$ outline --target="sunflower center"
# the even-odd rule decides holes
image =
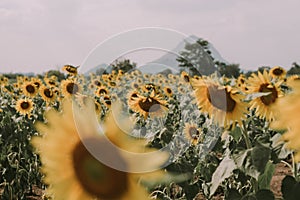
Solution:
[[[230,94],[225,88],[221,89],[218,88],[218,86],[209,86],[207,90],[207,97],[210,103],[215,107],[223,111],[228,112],[232,112],[234,109],[236,105],[236,104],[235,100],[233,100]]]
[[[169,95],[170,94],[172,93],[172,90],[169,88],[167,88],[166,91]]]
[[[275,87],[270,85],[271,84],[266,83],[261,85],[260,84],[259,92],[265,93],[269,93],[270,91],[270,94],[260,97],[261,101],[266,105],[268,106],[269,105],[273,103],[274,103],[278,96],[278,93]]]
[[[139,104],[140,108],[146,112],[155,112],[159,110],[160,110],[160,106],[161,106],[159,102],[156,100],[150,97],[147,97],[145,101],[141,100],[140,100],[138,104]]]
[[[26,89],[27,92],[32,94],[35,93],[35,87],[32,85],[28,85],[27,84]]]
[[[199,135],[199,131],[194,127],[190,127],[189,130],[189,134],[191,138],[196,139],[197,139]]]
[[[99,94],[107,94],[107,91],[105,89],[101,88],[99,91]]]
[[[22,102],[20,105],[22,109],[26,110],[27,109],[31,106],[30,105],[28,102]]]
[[[97,86],[101,86],[101,81],[100,83],[97,79],[95,82],[94,80],[94,84]]]
[[[82,187],[89,193],[94,196],[100,199],[119,199],[127,191],[128,187],[128,173],[116,170],[105,165],[98,160],[86,149],[84,145],[85,144],[97,152],[106,154],[102,156],[111,163],[116,164],[126,170],[126,164],[124,160],[115,148],[111,146],[111,144],[103,140],[92,138],[87,138],[82,144],[81,140],[75,147],[73,151],[73,163],[75,174]]]
[[[68,83],[66,87],[67,92],[70,94],[76,94],[79,90],[79,88],[77,84],[73,83]]]
[[[189,76],[188,75],[184,75],[183,77],[185,82],[189,82],[190,80]]]
[[[40,87],[40,83],[38,82],[34,82],[35,85],[38,89]]]
[[[278,76],[282,75],[284,71],[280,68],[277,68],[273,70],[273,74],[277,76]]]
[[[53,94],[51,90],[47,88],[45,89],[44,90],[44,95],[48,98],[52,98],[53,96]]]

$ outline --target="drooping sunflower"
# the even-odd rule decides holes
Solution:
[[[272,76],[274,78],[278,78],[282,79],[285,78],[286,74],[286,70],[283,68],[279,66],[276,66],[272,68],[269,72],[270,76]]]
[[[201,133],[201,129],[197,127],[197,125],[193,123],[185,123],[184,132],[186,139],[193,145],[197,145],[199,141],[200,142],[202,138],[200,137],[202,137]]]
[[[245,119],[245,114],[247,111],[247,107],[243,100],[244,100],[244,96],[229,86],[223,86],[209,78],[205,80],[193,80],[192,85],[195,90],[194,91],[198,106],[202,111],[206,113],[218,124],[222,126],[227,127],[231,125],[235,125],[236,122],[241,124],[243,119]]]
[[[63,80],[61,83],[61,90],[64,96],[66,97],[70,97],[76,94],[81,92],[81,87],[77,82],[70,80]]]
[[[155,94],[155,93],[154,89],[149,96],[144,96],[134,92],[129,96],[128,100],[128,104],[131,110],[142,115],[146,119],[148,116],[153,117],[164,117],[168,109],[167,107],[167,103],[165,100],[164,101],[160,95]]]
[[[248,79],[247,84],[248,82],[248,93],[250,94],[259,93],[266,94],[259,97],[255,98],[250,101],[250,109],[256,109],[255,112],[256,116],[260,118],[264,118],[269,121],[273,120],[274,118],[274,111],[271,106],[271,105],[275,103],[278,98],[282,95],[282,92],[279,87],[282,82],[280,81],[275,82],[271,82],[271,78],[265,69],[263,73],[258,72],[257,76],[256,74],[252,74],[252,76]]]
[[[163,177],[164,173],[159,170],[154,171],[168,159],[168,155],[164,152],[155,152],[155,154],[149,155],[148,159],[140,158],[139,153],[151,151],[147,150],[138,143],[138,145],[132,140],[124,139],[126,135],[123,131],[123,126],[127,127],[129,120],[122,120],[127,122],[125,123],[117,122],[115,116],[111,114],[106,118],[104,126],[104,134],[100,134],[95,121],[91,120],[91,113],[89,108],[86,112],[79,112],[70,101],[63,102],[63,113],[58,113],[57,111],[51,110],[46,113],[47,124],[40,123],[36,124],[37,129],[43,136],[33,138],[32,143],[40,155],[42,164],[42,171],[45,175],[44,181],[49,185],[47,192],[49,195],[57,199],[72,200],[109,199],[128,200],[137,199],[142,200],[149,199],[147,191],[139,184],[138,180],[156,180]],[[118,147],[132,147],[136,153],[130,154],[127,150],[123,151]],[[132,173],[138,169],[143,169],[140,167],[145,167],[153,172]]]
[[[15,108],[20,114],[25,115],[30,115],[30,114],[32,111],[34,107],[33,101],[30,99],[20,99],[16,102],[16,106]]]
[[[287,142],[287,146],[292,149],[296,151],[295,160],[300,163],[300,124],[299,115],[298,111],[300,110],[300,104],[299,100],[300,96],[300,81],[298,80],[291,83],[292,88],[292,92],[283,97],[278,99],[272,106],[276,111],[276,117],[274,121],[272,122],[271,127],[277,129],[285,130],[287,131],[283,134],[282,139]]]
[[[32,82],[25,82],[22,87],[22,91],[26,96],[31,97],[37,96],[35,95],[38,93],[38,89],[34,83]]]
[[[40,94],[43,100],[47,102],[48,103],[55,101],[56,97],[56,93],[53,91],[54,90],[50,88],[43,85],[41,86],[40,87]]]

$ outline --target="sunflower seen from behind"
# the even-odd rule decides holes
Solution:
[[[122,132],[124,127],[128,127],[129,121],[125,119],[125,122],[117,122],[114,116],[110,113],[104,122],[104,136],[99,130],[93,120],[91,120],[91,109],[85,112],[76,113],[72,111],[72,104],[69,98],[62,103],[62,112],[51,110],[46,113],[46,124],[40,122],[36,125],[37,129],[43,135],[40,137],[35,137],[32,141],[32,143],[40,155],[42,163],[42,171],[45,175],[45,181],[49,186],[46,192],[55,199],[73,200],[108,199],[128,200],[137,199],[141,200],[148,199],[149,195],[144,187],[140,186],[139,179],[145,177],[154,180],[164,174],[159,170],[147,173],[133,173],[131,172],[135,165],[143,165],[146,163],[155,167],[159,167],[168,159],[168,155],[162,152],[153,157],[149,161],[142,162],[127,158],[127,154],[117,148],[113,144],[124,147],[133,147],[136,152],[145,152],[145,147],[141,148],[132,140],[125,140],[126,133]],[[122,168],[129,171],[119,171],[111,166],[106,165],[95,158],[88,147],[92,149],[103,156],[106,161],[110,161]],[[93,102],[89,106],[94,107]],[[120,116],[117,112],[116,116]]]

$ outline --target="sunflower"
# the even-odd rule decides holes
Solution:
[[[200,140],[201,142],[201,129],[197,127],[198,126],[192,123],[185,123],[184,132],[185,136],[189,142],[193,145],[197,145]]]
[[[173,90],[169,87],[164,87],[163,90],[167,97],[172,97],[173,95]]]
[[[272,76],[274,78],[285,78],[286,74],[286,70],[283,68],[279,66],[276,66],[272,68],[269,73],[271,77]]]
[[[283,97],[278,99],[272,106],[276,109],[276,116],[275,121],[271,122],[271,127],[277,129],[282,129],[280,130],[286,129],[287,131],[283,134],[282,139],[287,142],[287,146],[292,149],[296,151],[295,160],[300,163],[300,128],[300,123],[298,111],[300,110],[300,104],[299,100],[300,96],[300,81],[298,80],[299,81],[294,81],[291,85],[293,90],[292,91],[292,92]]]
[[[40,94],[44,101],[46,101],[48,103],[55,101],[56,97],[56,93],[53,91],[54,90],[50,88],[43,85],[40,88]]]
[[[70,97],[77,93],[80,93],[81,91],[81,87],[77,82],[70,80],[63,80],[61,83],[61,87],[62,93],[63,93],[65,97]]]
[[[143,96],[136,93],[132,93],[128,99],[128,104],[129,106],[134,112],[139,113],[143,116],[144,116],[145,120],[150,114],[150,117],[163,117],[168,109],[167,107],[167,103],[166,101],[162,99],[160,95],[155,94],[154,89],[149,96]]]
[[[218,124],[222,126],[227,127],[231,125],[235,125],[235,122],[241,124],[243,119],[245,118],[245,114],[247,110],[246,104],[243,102],[244,96],[237,91],[233,89],[229,86],[223,86],[216,82],[211,79],[207,78],[206,80],[198,80],[194,79],[192,83],[194,89],[195,89],[194,93],[199,107],[202,111],[206,113]]]
[[[141,85],[136,82],[132,82],[131,85],[132,88],[135,89],[139,88],[139,85]]]
[[[71,65],[64,65],[62,68],[62,70],[67,72],[69,74],[73,76],[76,76],[78,72],[77,73],[77,68],[80,66],[75,67]]]
[[[110,108],[112,103],[111,99],[109,95],[104,95],[103,97],[103,101],[104,105],[108,108]]]
[[[42,133],[42,137],[35,136],[32,141],[33,146],[37,149],[40,155],[42,164],[42,171],[45,175],[44,181],[49,185],[47,193],[55,198],[67,200],[113,199],[126,200],[138,199],[140,200],[149,199],[147,191],[139,184],[139,180],[156,180],[163,177],[164,173],[159,170],[153,171],[163,164],[169,157],[165,152],[156,152],[148,157],[149,159],[139,158],[139,154],[123,151],[116,146],[134,147],[135,152],[145,152],[145,147],[137,144],[131,139],[124,140],[126,134],[120,129],[120,123],[117,123],[114,116],[119,116],[110,114],[105,120],[104,131],[106,137],[98,132],[97,124],[91,121],[91,112],[79,112],[75,107],[72,111],[72,105],[71,101],[66,101],[62,103],[63,113],[52,110],[46,113],[47,124],[40,123],[36,124],[37,130]],[[151,164],[152,172],[133,173],[133,171],[142,167],[149,167]],[[126,123],[121,125],[128,127]],[[127,123],[131,121],[125,120]]]
[[[22,87],[22,90],[25,95],[29,97],[33,97],[37,95],[36,94],[38,93],[38,90],[36,86],[33,82],[25,82]]]
[[[265,93],[266,94],[255,98],[250,101],[250,109],[256,109],[255,112],[256,116],[260,118],[264,118],[269,121],[273,120],[274,118],[274,109],[272,109],[271,105],[275,103],[276,101],[282,94],[281,90],[279,89],[281,82],[282,81],[279,81],[275,83],[271,82],[270,77],[267,72],[265,69],[262,75],[259,71],[257,75],[252,73],[252,78],[251,76],[248,80],[248,89],[249,94],[261,93]]]
[[[95,91],[95,95],[99,97],[104,95],[108,95],[109,94],[109,90],[104,86],[100,86],[102,87],[97,87],[99,88]]]
[[[46,84],[50,87],[56,87],[57,85],[57,81],[55,79],[46,77],[45,76],[44,80]]]
[[[42,84],[42,82],[39,78],[33,77],[32,79],[31,77],[31,82],[33,82],[37,89],[38,88],[39,89]]]
[[[190,77],[187,72],[183,71],[181,73],[181,77],[184,82],[189,83],[190,81]]]
[[[29,99],[20,99],[16,102],[16,106],[15,108],[20,114],[25,115],[29,115],[32,111],[34,107],[33,101]]]

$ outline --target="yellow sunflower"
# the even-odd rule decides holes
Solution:
[[[263,74],[259,72],[258,72],[257,76],[256,74],[252,74],[252,75],[248,80],[248,93],[250,94],[261,93],[265,93],[265,95],[255,98],[254,99],[250,101],[250,109],[255,109],[255,114],[260,118],[264,118],[269,121],[273,120],[274,118],[274,109],[272,109],[271,105],[275,103],[278,98],[282,95],[282,93],[279,87],[282,82],[281,81],[277,81],[276,83],[271,82],[270,77],[266,70],[264,70]]]
[[[33,101],[29,99],[20,99],[16,102],[16,106],[15,108],[20,114],[25,115],[29,115],[32,111],[34,107]]]
[[[78,72],[77,73],[77,68],[80,66],[76,67],[75,67],[71,65],[64,65],[62,68],[62,70],[67,72],[69,74],[73,76],[76,76]]]
[[[185,136],[189,142],[193,145],[197,145],[199,141],[200,142],[202,140],[201,129],[197,127],[198,126],[193,123],[185,123],[184,132]]]
[[[269,73],[271,77],[272,76],[274,78],[285,78],[286,74],[286,70],[283,68],[279,66],[276,66],[272,68]]]
[[[39,89],[42,84],[42,82],[39,78],[33,77],[32,79],[31,77],[31,82],[33,82],[37,89],[38,88]]]
[[[62,92],[65,97],[69,97],[73,96],[73,95],[81,92],[81,87],[77,82],[70,80],[63,80],[61,83],[61,88]]]
[[[108,95],[109,94],[109,90],[104,86],[100,86],[102,87],[97,87],[99,88],[95,91],[95,95],[99,97],[104,95]]]
[[[38,93],[38,89],[34,83],[32,82],[25,82],[22,87],[22,91],[26,96],[31,97],[37,96],[35,95]]]
[[[48,103],[55,101],[56,97],[56,93],[53,91],[54,90],[50,88],[43,85],[41,86],[40,87],[40,94],[43,100],[47,102]]]
[[[287,131],[283,134],[282,139],[287,142],[287,146],[292,149],[296,151],[295,160],[300,163],[300,124],[299,115],[298,111],[300,110],[300,104],[299,100],[300,96],[300,81],[298,80],[299,81],[294,81],[291,86],[292,86],[293,91],[290,93],[283,97],[278,99],[272,106],[276,111],[276,116],[275,121],[272,122],[271,127],[277,129],[282,129],[280,130],[286,129]]]
[[[202,111],[206,113],[218,124],[222,126],[227,127],[231,125],[235,125],[236,122],[241,124],[243,119],[245,119],[245,114],[247,110],[247,105],[243,102],[244,96],[237,91],[233,89],[229,86],[223,86],[216,82],[211,79],[207,78],[206,80],[198,80],[194,79],[192,83],[193,88],[195,89],[194,93],[199,107]]]
[[[49,195],[57,199],[72,200],[108,199],[129,200],[137,199],[142,200],[149,199],[149,195],[146,190],[139,184],[139,180],[156,180],[164,175],[163,171],[158,170],[146,173],[133,173],[134,170],[142,166],[148,167],[150,166],[154,169],[158,169],[168,158],[167,153],[157,152],[146,159],[141,159],[137,153],[131,154],[127,151],[122,151],[118,146],[135,147],[134,152],[145,152],[145,147],[135,144],[132,139],[123,140],[127,134],[120,129],[124,126],[127,128],[128,120],[120,125],[115,119],[114,115],[110,114],[105,121],[104,132],[107,137],[99,133],[97,126],[91,119],[91,113],[87,111],[77,114],[76,108],[72,110],[72,105],[70,100],[63,102],[63,113],[58,113],[57,111],[51,110],[46,113],[47,124],[38,123],[36,126],[38,131],[42,133],[42,137],[37,137],[33,138],[32,143],[40,155],[42,164],[42,171],[45,175],[44,181],[49,185],[47,192]],[[116,166],[124,171],[119,171],[113,167]],[[106,165],[108,163],[113,165]],[[105,165],[102,161],[105,161]],[[112,145],[116,144],[119,146]]]
[[[164,87],[163,89],[165,94],[166,94],[167,97],[172,97],[173,95],[173,90],[169,87]]]
[[[181,73],[181,77],[184,82],[189,83],[190,81],[190,77],[187,72],[183,71]]]
[[[150,114],[150,117],[164,117],[168,109],[167,107],[167,103],[166,101],[162,99],[160,95],[155,94],[154,89],[149,96],[144,96],[140,95],[137,93],[132,93],[128,99],[128,104],[129,106],[134,112],[139,113],[143,116],[144,116],[145,120]]]

